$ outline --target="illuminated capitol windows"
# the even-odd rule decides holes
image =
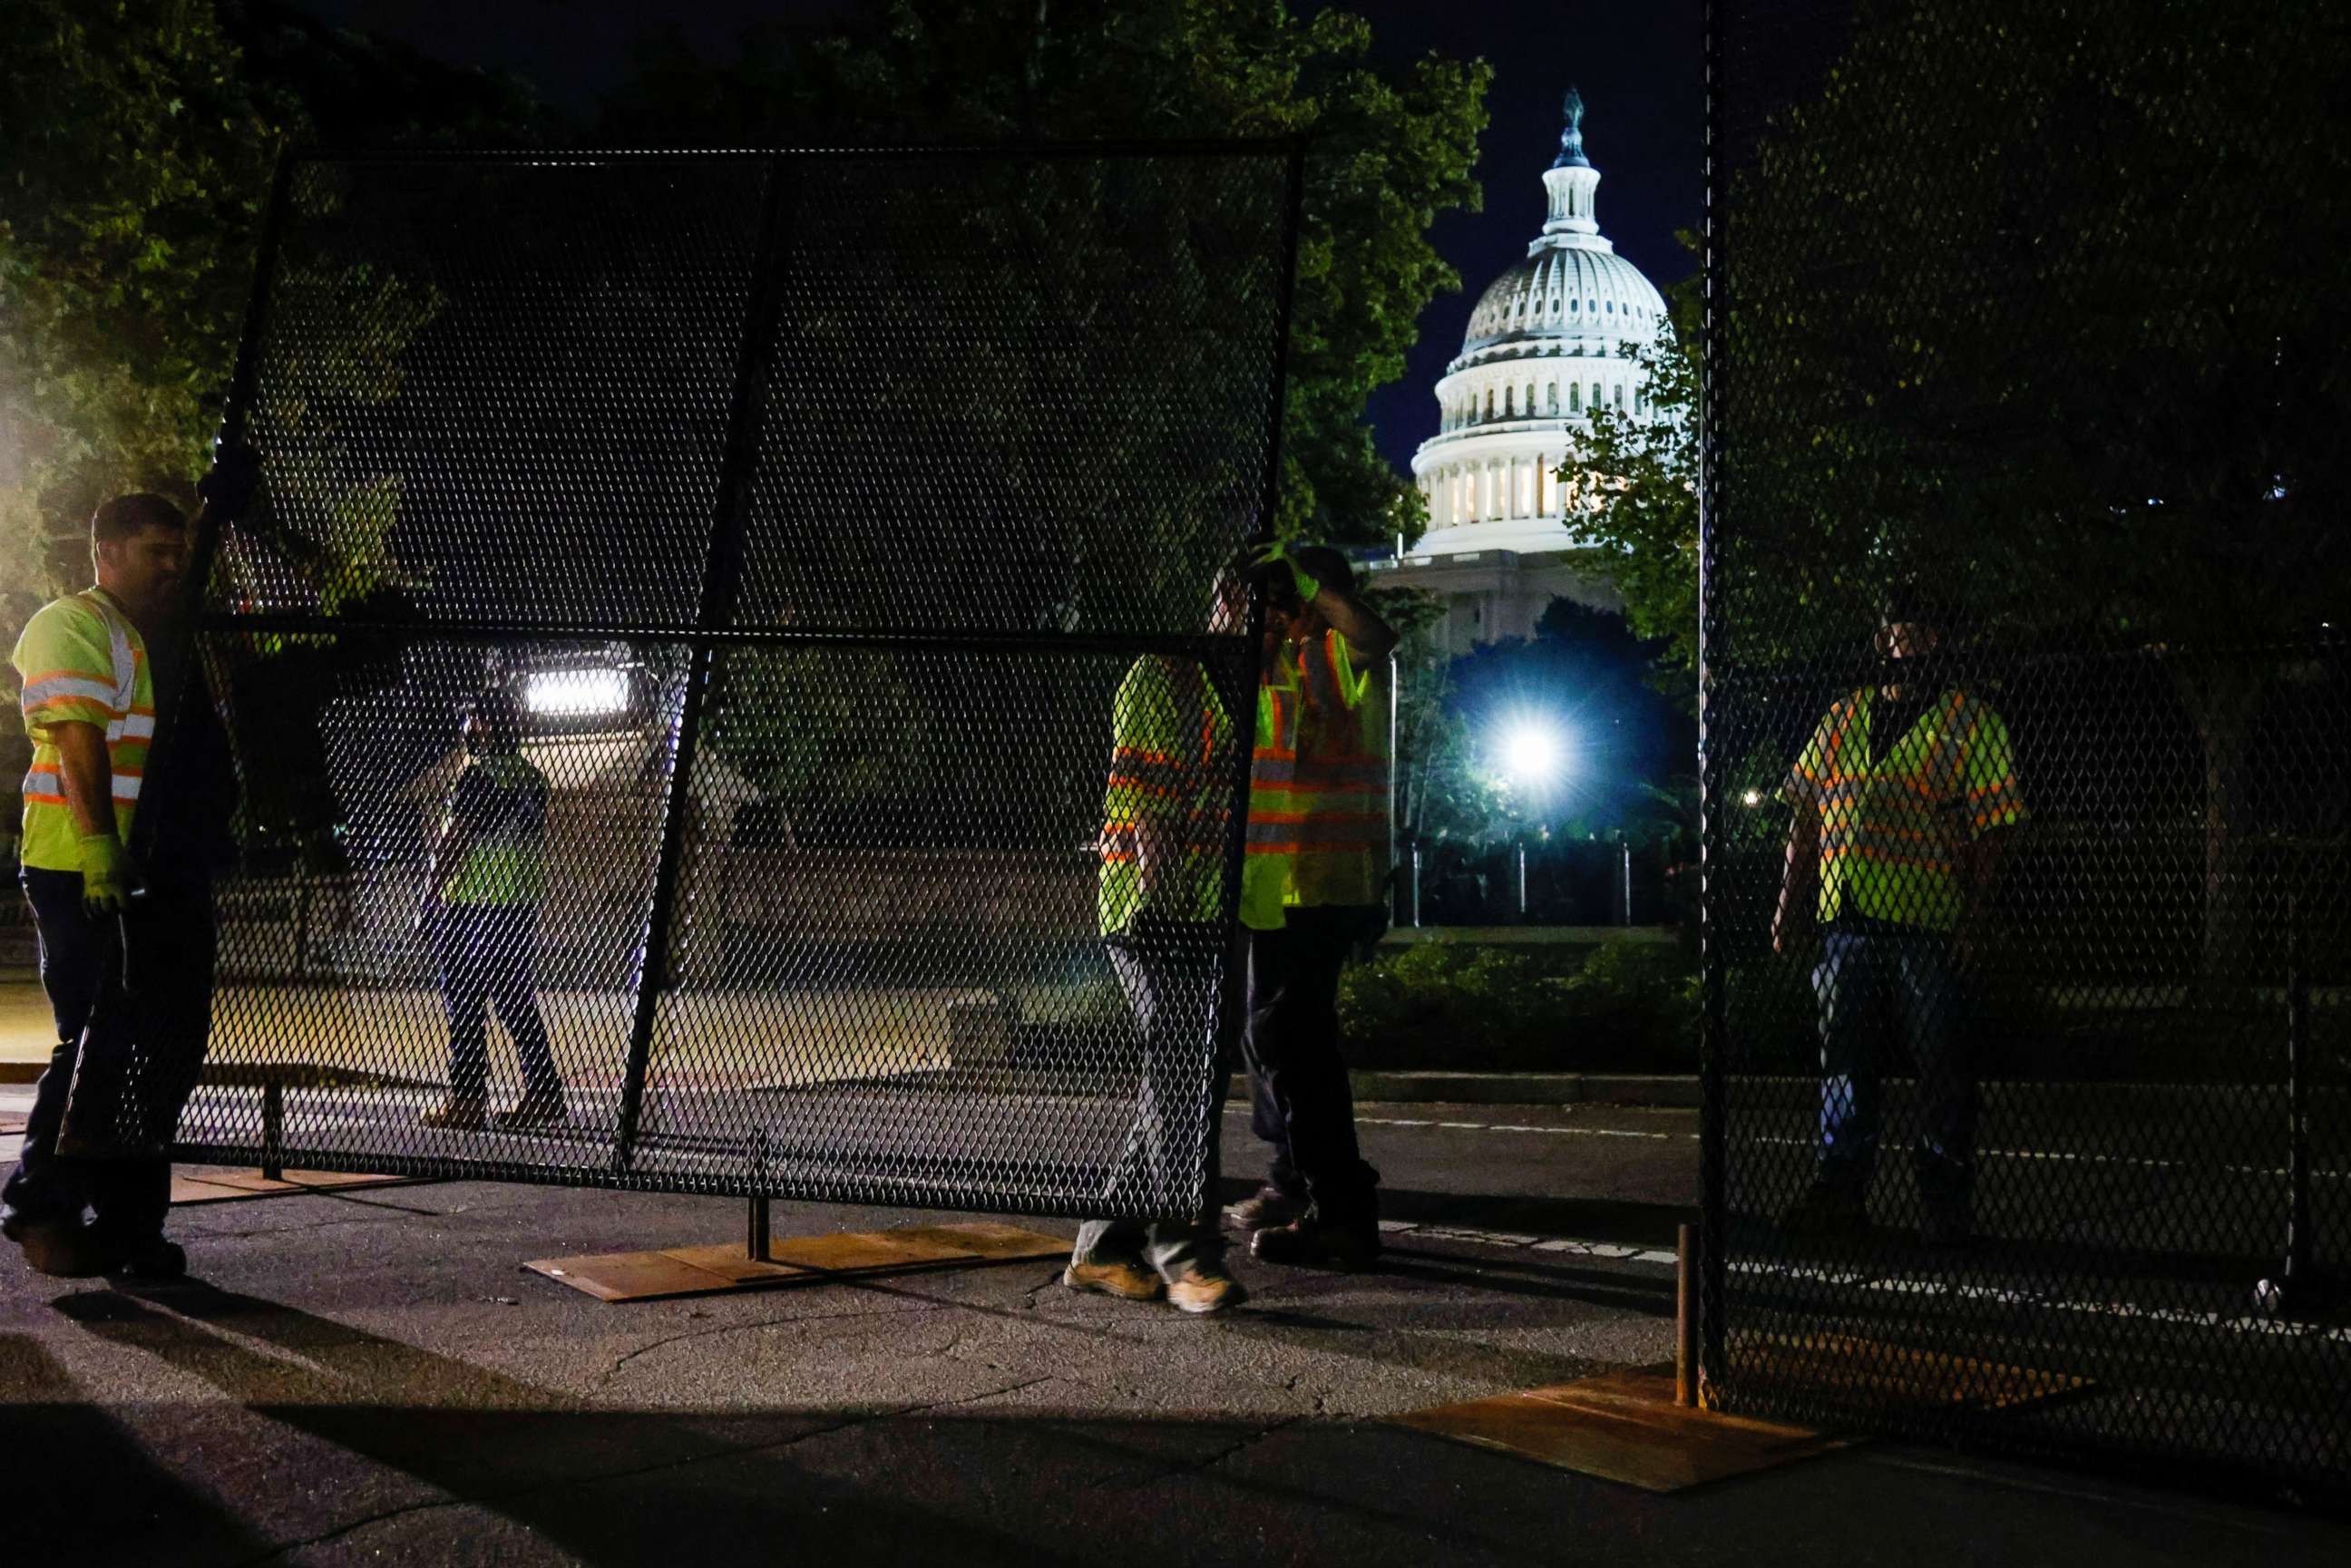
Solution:
[[[1443,627],[1447,652],[1464,652],[1476,643],[1530,634],[1552,599],[1562,595],[1597,607],[1614,608],[1615,597],[1604,582],[1574,568],[1567,555],[1586,544],[1573,527],[1581,498],[1557,477],[1594,408],[1647,413],[1642,372],[1626,355],[1666,329],[1666,306],[1656,288],[1601,235],[1593,213],[1600,174],[1583,154],[1581,97],[1570,89],[1559,154],[1543,176],[1549,215],[1528,256],[1489,285],[1471,317],[1463,348],[1437,384],[1439,431],[1418,448],[1412,468],[1428,508],[1429,530],[1402,561],[1378,563],[1384,580],[1437,594],[1448,606]]]

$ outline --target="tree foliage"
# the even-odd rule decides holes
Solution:
[[[1910,576],[1949,585],[1980,630],[2014,639],[2090,635],[2136,645],[2301,635],[2340,609],[2351,557],[2339,525],[2346,398],[2345,297],[2335,277],[2351,218],[2351,154],[2325,115],[2344,38],[2341,15],[2282,1],[2166,0],[2105,26],[2096,10],[1997,0],[1961,10],[1877,0],[1822,85],[1778,115],[1733,183],[1725,224],[1724,375],[1726,591],[1756,657],[1755,629],[1865,621],[1886,581]],[[1582,465],[1625,479],[1593,520],[1637,624],[1695,652],[1697,383],[1688,354],[1668,346],[1650,361],[1658,423],[1599,417]],[[1695,296],[1682,294],[1676,312],[1691,344]]]
[[[446,66],[257,0],[132,0],[92,6],[66,0],[16,0],[0,10],[0,588],[18,619],[48,592],[86,580],[85,524],[98,500],[130,488],[159,489],[189,500],[226,388],[274,158],[287,141],[366,144],[439,140],[512,141],[545,133],[549,118],[514,79]]]

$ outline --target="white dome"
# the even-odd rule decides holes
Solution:
[[[1581,542],[1572,523],[1592,499],[1558,477],[1596,407],[1646,416],[1645,373],[1629,355],[1667,330],[1666,304],[1657,289],[1600,234],[1593,214],[1599,174],[1584,156],[1581,136],[1582,99],[1571,89],[1559,155],[1543,175],[1548,218],[1525,258],[1489,284],[1471,315],[1462,349],[1437,384],[1441,430],[1418,448],[1412,468],[1429,507],[1431,527],[1415,555],[1444,556],[1494,549],[1538,553],[1570,549]]]
[[[1463,348],[1463,359],[1499,346],[1520,343],[1536,352],[1592,351],[1614,356],[1619,342],[1646,340],[1663,322],[1666,308],[1660,293],[1635,267],[1611,250],[1584,246],[1542,246],[1489,286],[1471,316]]]

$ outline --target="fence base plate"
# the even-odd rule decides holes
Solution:
[[[1415,1412],[1394,1418],[1400,1424],[1455,1440],[1656,1492],[1670,1492],[1715,1480],[1769,1469],[1845,1447],[1849,1440],[1806,1428],[1675,1406],[1672,1369],[1628,1368],[1561,1385]]]
[[[774,1240],[766,1260],[751,1260],[739,1243],[639,1251],[528,1260],[521,1267],[607,1301],[622,1302],[820,1283],[829,1281],[1066,1256],[1071,1246],[1070,1239],[992,1221],[910,1226],[878,1232],[841,1232]]]
[[[199,1167],[193,1171],[176,1169],[172,1172],[171,1199],[173,1207],[276,1197],[413,1184],[421,1178],[374,1174],[288,1170],[279,1178],[268,1178],[258,1170]]]

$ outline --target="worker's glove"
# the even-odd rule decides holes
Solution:
[[[126,912],[131,894],[140,881],[135,862],[116,834],[109,832],[80,836],[78,843],[83,880],[83,905],[86,913],[94,917],[113,917]]]
[[[1259,570],[1269,570],[1279,567],[1289,570],[1301,604],[1311,604],[1321,590],[1321,583],[1304,570],[1279,540],[1261,546],[1252,565]]]
[[[240,443],[217,442],[213,466],[197,485],[198,494],[206,509],[221,517],[235,518],[242,517],[250,504],[260,476],[260,458],[254,449]]]

